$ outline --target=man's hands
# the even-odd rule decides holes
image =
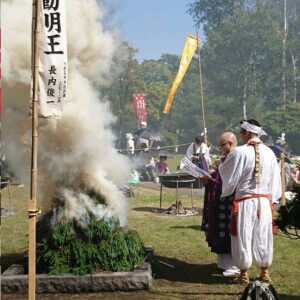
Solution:
[[[208,184],[210,178],[208,176],[204,175],[202,176],[198,176],[198,178],[201,182],[205,184],[205,185]]]
[[[217,167],[222,163],[221,159],[217,159],[214,161],[214,165]]]

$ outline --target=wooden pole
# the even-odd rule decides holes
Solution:
[[[204,141],[206,145],[208,144],[207,137],[205,121],[205,116],[204,103],[203,94],[202,77],[201,65],[200,52],[200,45],[198,37],[198,29],[196,33],[197,34],[198,46],[198,62],[199,66],[200,84],[201,96],[202,114],[203,125],[204,135]]]
[[[285,171],[284,164],[285,156],[284,152],[281,152],[280,156],[281,160],[281,174],[282,190],[282,198],[281,205],[285,206],[286,205],[285,192]]]
[[[35,10],[33,6],[33,18],[35,18],[34,26],[33,57],[33,88],[32,111],[32,140],[31,173],[31,183],[30,198],[28,203],[29,231],[29,242],[28,265],[28,300],[35,300],[36,282],[36,217],[38,210],[36,206],[37,194],[37,155],[38,133],[38,88],[39,66],[39,49],[40,27],[40,16],[41,4],[40,0],[33,0],[33,5],[35,8]]]

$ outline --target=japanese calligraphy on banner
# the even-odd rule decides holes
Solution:
[[[67,43],[66,32],[65,9],[65,0],[42,0],[41,11],[41,28],[39,50],[39,117],[61,117],[66,97],[67,75]]]
[[[145,99],[145,95],[143,94],[137,94],[133,95],[135,109],[136,115],[137,125],[139,130],[141,127],[141,122],[146,122],[146,116]]]
[[[193,56],[198,44],[198,40],[197,38],[190,35],[188,35],[181,59],[179,69],[174,80],[173,84],[166,102],[163,112],[165,114],[166,114],[170,111],[172,101],[177,89],[181,82],[184,76]]]

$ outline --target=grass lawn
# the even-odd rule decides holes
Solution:
[[[155,214],[152,210],[159,207],[159,192],[138,187],[139,195],[129,199],[130,209],[128,219],[128,226],[138,231],[145,245],[151,245],[154,249],[155,258],[154,265],[154,278],[152,290],[148,291],[126,293],[122,292],[95,294],[65,295],[38,295],[36,299],[96,299],[100,297],[106,299],[239,299],[244,287],[230,284],[230,279],[224,278],[216,267],[216,257],[207,246],[204,235],[200,230],[201,216],[185,217],[174,217]],[[274,240],[274,260],[270,271],[274,286],[283,299],[300,299],[300,240],[292,241],[278,234]],[[2,271],[14,261],[20,258],[20,254],[27,244],[27,217],[26,212],[27,208],[28,192],[23,188],[11,185],[11,194],[15,215],[10,217],[2,218]],[[175,200],[175,194],[168,194],[164,193],[163,207],[167,209]],[[2,193],[2,207],[9,208],[7,188]],[[27,295],[2,295],[3,299],[26,299]],[[191,206],[189,196],[179,195],[179,198],[187,208]],[[254,264],[249,273],[252,280],[260,271]],[[203,199],[194,197],[194,205],[200,209],[203,205]]]

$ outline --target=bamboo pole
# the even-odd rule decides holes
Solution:
[[[33,89],[32,112],[32,142],[31,165],[31,183],[30,198],[28,203],[29,231],[29,242],[28,265],[28,300],[35,300],[36,282],[36,217],[38,210],[36,206],[37,194],[37,155],[38,133],[38,88],[39,66],[39,49],[40,27],[40,16],[41,4],[40,0],[33,0],[33,6],[35,6],[33,17],[35,20],[34,31],[33,52],[34,50],[33,57],[34,58],[33,65]]]
[[[285,192],[285,173],[284,164],[285,156],[284,152],[281,152],[280,156],[281,160],[281,174],[282,190],[282,198],[281,205],[285,206],[286,205]]]
[[[196,32],[198,43],[198,62],[199,66],[200,84],[201,96],[202,114],[203,125],[204,135],[204,140],[206,145],[208,144],[207,137],[205,121],[205,117],[204,102],[203,92],[202,79],[201,63],[200,54],[200,45],[198,35],[198,29]]]

